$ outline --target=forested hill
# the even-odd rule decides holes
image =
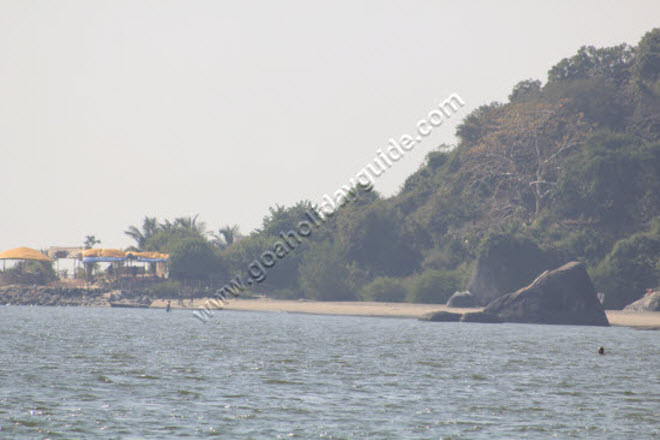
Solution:
[[[483,105],[467,116],[457,130],[458,146],[451,154],[430,153],[424,166],[408,178],[400,194],[386,202],[401,213],[407,231],[423,238],[416,240],[425,256],[423,264],[451,270],[474,257],[484,237],[493,233],[517,235],[533,240],[541,246],[587,263],[598,288],[612,296],[632,289],[636,297],[658,283],[660,247],[658,243],[660,204],[660,28],[646,34],[637,47],[624,45],[608,48],[583,47],[573,57],[562,60],[549,70],[547,83],[536,80],[522,80],[512,90],[508,102]],[[616,300],[609,305],[622,306]]]
[[[586,264],[598,290],[605,293],[606,307],[621,308],[658,285],[660,245],[660,28],[647,33],[635,47],[624,45],[606,48],[583,47],[573,56],[560,61],[548,71],[547,81],[524,79],[514,87],[507,102],[485,104],[468,115],[457,129],[458,143],[451,152],[432,151],[418,171],[409,177],[396,196],[384,199],[374,192],[363,192],[267,271],[255,290],[278,297],[305,297],[328,300],[354,299],[443,303],[451,293],[464,288],[476,258],[495,243],[508,242],[533,244],[562,260],[578,259]],[[281,240],[280,233],[294,229],[311,205],[304,201],[293,207],[273,207],[260,229],[241,241],[216,245],[200,235],[195,245],[212,249],[218,261],[204,267],[228,277],[236,272],[245,273],[253,260]],[[172,277],[190,276],[180,266],[191,261],[191,246],[164,239],[162,232],[144,246],[172,252]],[[206,276],[198,270],[195,276]]]

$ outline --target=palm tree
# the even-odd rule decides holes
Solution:
[[[176,227],[176,225],[169,220],[167,219],[166,219],[161,223],[159,225],[160,230],[166,231],[170,231]]]
[[[85,276],[88,281],[94,281],[94,273],[98,268],[99,264],[95,262],[93,263],[84,263],[85,272]],[[84,245],[84,249],[91,249],[98,244],[101,244],[101,241],[94,236],[96,235],[89,235],[85,237]]]
[[[128,229],[123,232],[130,237],[136,242],[136,246],[129,247],[129,250],[143,250],[146,242],[146,239],[143,233],[135,226],[131,225]]]
[[[239,226],[237,225],[230,226],[229,224],[224,227],[219,229],[217,233],[211,232],[210,234],[214,239],[214,243],[220,247],[224,248],[232,245],[236,240],[239,236]]]
[[[127,230],[123,232],[130,237],[136,242],[136,246],[131,246],[128,250],[136,250],[140,251],[145,250],[146,244],[149,238],[150,238],[158,232],[160,228],[156,217],[151,217],[145,216],[142,226],[142,230],[141,230],[135,226],[129,226]]]
[[[101,244],[101,241],[94,236],[96,235],[89,235],[85,237],[84,246],[85,249],[89,249],[93,248],[96,244]]]
[[[228,225],[218,231],[221,233],[227,246],[231,246],[239,235],[239,226],[235,225],[231,226]]]
[[[206,228],[205,223],[200,221],[198,224],[197,220],[200,214],[197,214],[193,216],[181,217],[175,218],[174,222],[174,226],[190,230],[199,234],[203,234]]]
[[[145,216],[143,223],[143,227],[142,225],[144,235],[148,238],[152,236],[159,231],[159,225],[156,217],[151,217]]]

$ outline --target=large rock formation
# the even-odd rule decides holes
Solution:
[[[471,308],[477,306],[475,297],[468,290],[463,292],[457,292],[452,295],[449,299],[446,304],[448,307],[463,308]]]
[[[623,309],[625,311],[649,311],[651,312],[660,311],[660,290],[656,290],[647,294],[638,300],[630,304]]]
[[[554,270],[545,272],[536,278],[530,285],[519,290],[501,297],[491,303],[483,310],[486,315],[494,315],[506,322],[574,325],[590,325],[609,326],[608,321],[590,278],[583,264],[576,262],[570,262]]]
[[[497,298],[527,285],[537,276],[544,271],[558,267],[560,263],[557,258],[542,251],[535,243],[525,239],[503,235],[490,237],[484,252],[478,258],[467,287],[476,300],[476,305],[485,306]]]

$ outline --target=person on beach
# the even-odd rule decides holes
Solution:
[[[166,312],[170,312],[171,310],[171,301],[168,300],[168,302],[166,308]]]

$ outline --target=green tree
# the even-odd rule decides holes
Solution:
[[[632,69],[636,80],[640,81],[644,81],[648,84],[653,84],[660,79],[660,28],[655,28],[644,35],[637,48],[633,67]]]
[[[201,235],[205,232],[206,226],[204,222],[198,221],[199,214],[192,216],[176,217],[173,223],[175,228],[178,228],[192,231]]]
[[[610,309],[620,309],[642,297],[646,289],[658,286],[660,281],[660,236],[650,233],[640,233],[619,241],[615,245],[612,251],[593,272],[594,282],[599,291],[605,292],[604,307]]]
[[[57,276],[53,267],[52,262],[40,261],[33,261],[28,260],[19,262],[13,267],[5,270],[2,275],[3,281],[10,284],[15,284],[44,285],[57,280]]]
[[[90,249],[94,248],[97,244],[101,244],[101,240],[97,239],[95,235],[89,235],[85,237],[85,238],[83,246],[85,249]]]
[[[172,227],[170,228],[162,228],[151,237],[145,241],[145,249],[149,251],[155,251],[169,253],[181,242],[188,239],[198,239],[206,242],[206,238],[201,234],[193,230],[176,227]]]
[[[286,207],[278,205],[269,209],[269,215],[265,216],[262,223],[262,227],[257,233],[259,237],[263,238],[261,249],[258,249],[258,255],[245,263],[250,264],[255,258],[259,259],[264,253],[275,254],[274,265],[268,269],[266,279],[259,284],[258,288],[269,292],[276,290],[289,290],[295,292],[300,290],[298,273],[301,263],[312,243],[322,241],[329,235],[328,228],[314,226],[308,215],[315,213],[315,207],[308,201],[302,201],[290,207]],[[247,240],[242,240],[239,245]],[[301,224],[305,226],[301,230]]]
[[[657,173],[660,168],[660,143],[643,143],[638,137],[605,131],[596,133],[585,145],[579,154],[573,156],[571,161],[563,165],[565,171],[558,182],[557,191],[554,195],[555,213],[564,218],[590,220],[598,223],[600,232],[606,232],[622,237],[641,229],[653,218],[660,214],[660,180]]]
[[[630,68],[633,62],[635,52],[634,48],[626,44],[622,44],[617,46],[606,48],[596,48],[592,46],[584,46],[578,50],[577,54],[572,57],[563,59],[559,63],[552,67],[548,73],[548,82],[554,82],[590,78],[598,76],[604,77],[613,80],[618,86],[628,81],[630,77]]]
[[[407,235],[402,227],[403,223],[400,213],[383,201],[379,201],[370,205],[343,210],[338,220],[338,227],[339,241],[349,260],[354,262],[367,269],[374,275],[399,276],[406,276],[418,267],[421,257],[421,253],[412,246]]]
[[[239,235],[239,226],[237,225],[230,226],[229,224],[224,227],[219,229],[217,233],[211,232],[210,234],[213,238],[213,242],[219,247],[224,248],[230,246],[235,242]]]
[[[349,274],[345,264],[345,260],[336,246],[328,242],[314,244],[305,255],[299,269],[300,285],[305,297],[325,301],[355,300],[355,295],[347,281]]]
[[[146,245],[149,239],[159,231],[159,225],[156,217],[151,217],[145,216],[142,225],[142,230],[135,226],[131,225],[124,233],[135,241],[136,245],[128,249],[133,250],[142,251],[146,250]]]
[[[509,97],[509,101],[513,102],[525,99],[532,97],[536,97],[540,94],[541,88],[541,81],[539,80],[528,79],[518,82],[514,87]]]
[[[633,130],[648,141],[660,141],[660,28],[656,28],[644,35],[638,46],[633,68],[634,88],[634,109],[632,117]]]
[[[227,273],[223,263],[213,251],[207,241],[198,237],[190,237],[182,240],[175,245],[170,252],[169,263],[170,278],[177,280],[194,280],[207,281],[214,277],[226,279]]]
[[[260,231],[269,236],[278,237],[280,233],[287,233],[290,231],[297,230],[299,222],[304,221],[309,221],[306,215],[307,212],[315,212],[315,208],[310,201],[302,201],[289,208],[279,205],[269,208],[269,215],[264,216]]]
[[[301,260],[310,244],[306,241],[289,240],[297,247],[291,249],[280,239],[265,235],[261,233],[255,233],[224,249],[218,249],[218,253],[226,258],[233,273],[240,273],[254,279],[258,282],[250,288],[256,292],[269,294],[277,290],[289,290],[296,293],[299,289],[298,284],[298,269]]]
[[[470,145],[478,143],[483,135],[494,125],[497,118],[503,105],[497,101],[489,104],[480,106],[465,117],[461,123],[457,127],[456,134],[459,139],[461,144]]]
[[[543,90],[543,98],[552,101],[562,101],[567,112],[574,114],[584,114],[584,120],[594,124],[599,128],[609,128],[613,130],[624,130],[626,125],[626,114],[630,112],[630,98],[624,88],[601,76],[586,78],[548,84]]]
[[[141,246],[140,250],[155,251],[168,253],[183,240],[191,238],[207,241],[205,234],[205,224],[198,221],[198,215],[190,217],[179,217],[171,221],[167,219],[157,224],[155,218],[145,218],[142,232],[135,227],[130,227],[125,233],[135,239],[138,246]]]
[[[362,287],[358,293],[359,297],[364,301],[395,302],[401,302],[405,300],[406,294],[406,290],[401,279],[389,277],[377,277],[370,283]]]
[[[428,270],[422,273],[411,276],[407,281],[407,294],[406,299],[408,302],[419,303],[442,304],[446,303],[453,293],[460,290],[462,282],[460,275],[456,271]]]

